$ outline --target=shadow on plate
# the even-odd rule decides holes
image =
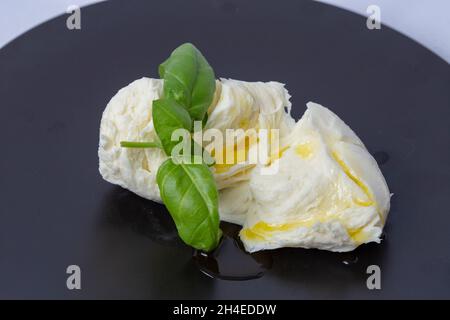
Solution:
[[[388,244],[384,239],[381,245],[373,244],[363,245],[352,252],[346,253],[337,253],[311,249],[291,248],[257,252],[250,254],[245,251],[238,235],[241,227],[237,225],[222,222],[221,226],[224,236],[219,246],[213,252],[207,253],[194,250],[192,256],[196,266],[207,276],[224,280],[234,280],[238,281],[256,279],[268,274],[272,277],[298,282],[317,283],[320,288],[320,283],[326,283],[327,279],[338,286],[355,282],[364,285],[367,278],[366,268],[373,263],[382,267]],[[178,236],[176,228],[170,215],[163,205],[142,198],[124,189],[116,187],[106,196],[102,210],[106,215],[107,223],[120,227],[128,227],[135,232],[145,236],[162,245],[171,246],[185,246]]]

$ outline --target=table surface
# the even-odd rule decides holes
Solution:
[[[320,1],[350,10],[366,16],[367,6],[375,4],[381,8],[381,22],[417,41],[443,58],[450,63],[450,19],[448,13],[450,9],[450,0],[432,0],[428,1],[418,0],[320,0]],[[49,19],[65,12],[70,5],[76,5],[83,6],[102,1],[102,0],[1,0],[0,4],[0,47],[35,26]]]

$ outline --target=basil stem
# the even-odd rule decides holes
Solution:
[[[218,199],[218,191],[212,174],[208,167],[204,164],[175,164],[171,159],[167,159],[160,167],[157,173],[157,182],[160,189],[161,197],[168,210],[173,218],[179,234],[182,240],[189,245],[201,250],[209,251],[215,248],[218,244],[222,234],[219,228]]]

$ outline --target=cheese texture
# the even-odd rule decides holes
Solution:
[[[283,84],[276,82],[246,82],[220,78],[216,84],[216,91],[213,102],[208,111],[208,121],[205,129],[215,128],[224,133],[226,129],[279,129],[280,147],[275,153],[269,151],[268,161],[256,164],[249,162],[247,158],[224,164],[217,164],[212,168],[219,191],[219,211],[221,220],[243,225],[240,236],[247,252],[284,247],[314,248],[339,252],[352,250],[363,243],[378,242],[389,211],[390,195],[386,182],[376,162],[356,135],[343,121],[328,109],[314,103],[307,103],[307,111],[297,123],[290,115],[290,97]],[[100,126],[99,159],[99,170],[105,180],[123,187],[147,199],[161,202],[156,177],[157,169],[167,157],[160,149],[130,149],[120,147],[120,141],[154,141],[157,137],[152,120],[152,101],[159,98],[162,93],[162,80],[142,78],[121,89],[111,100],[104,111]],[[243,146],[245,155],[258,145],[260,141],[238,144],[239,139],[220,150],[206,148],[215,157],[225,154],[227,149],[232,148],[236,151]],[[264,174],[262,169],[270,169],[276,167],[275,174]]]

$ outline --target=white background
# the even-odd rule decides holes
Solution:
[[[381,11],[381,22],[409,36],[450,62],[450,0],[320,0],[320,1],[338,6],[366,15],[367,7],[372,4],[380,6]],[[81,6],[102,1],[100,0],[0,0],[0,48],[19,35],[37,25],[49,19],[65,12],[70,5],[77,5]],[[232,0],[236,2],[246,0]]]

